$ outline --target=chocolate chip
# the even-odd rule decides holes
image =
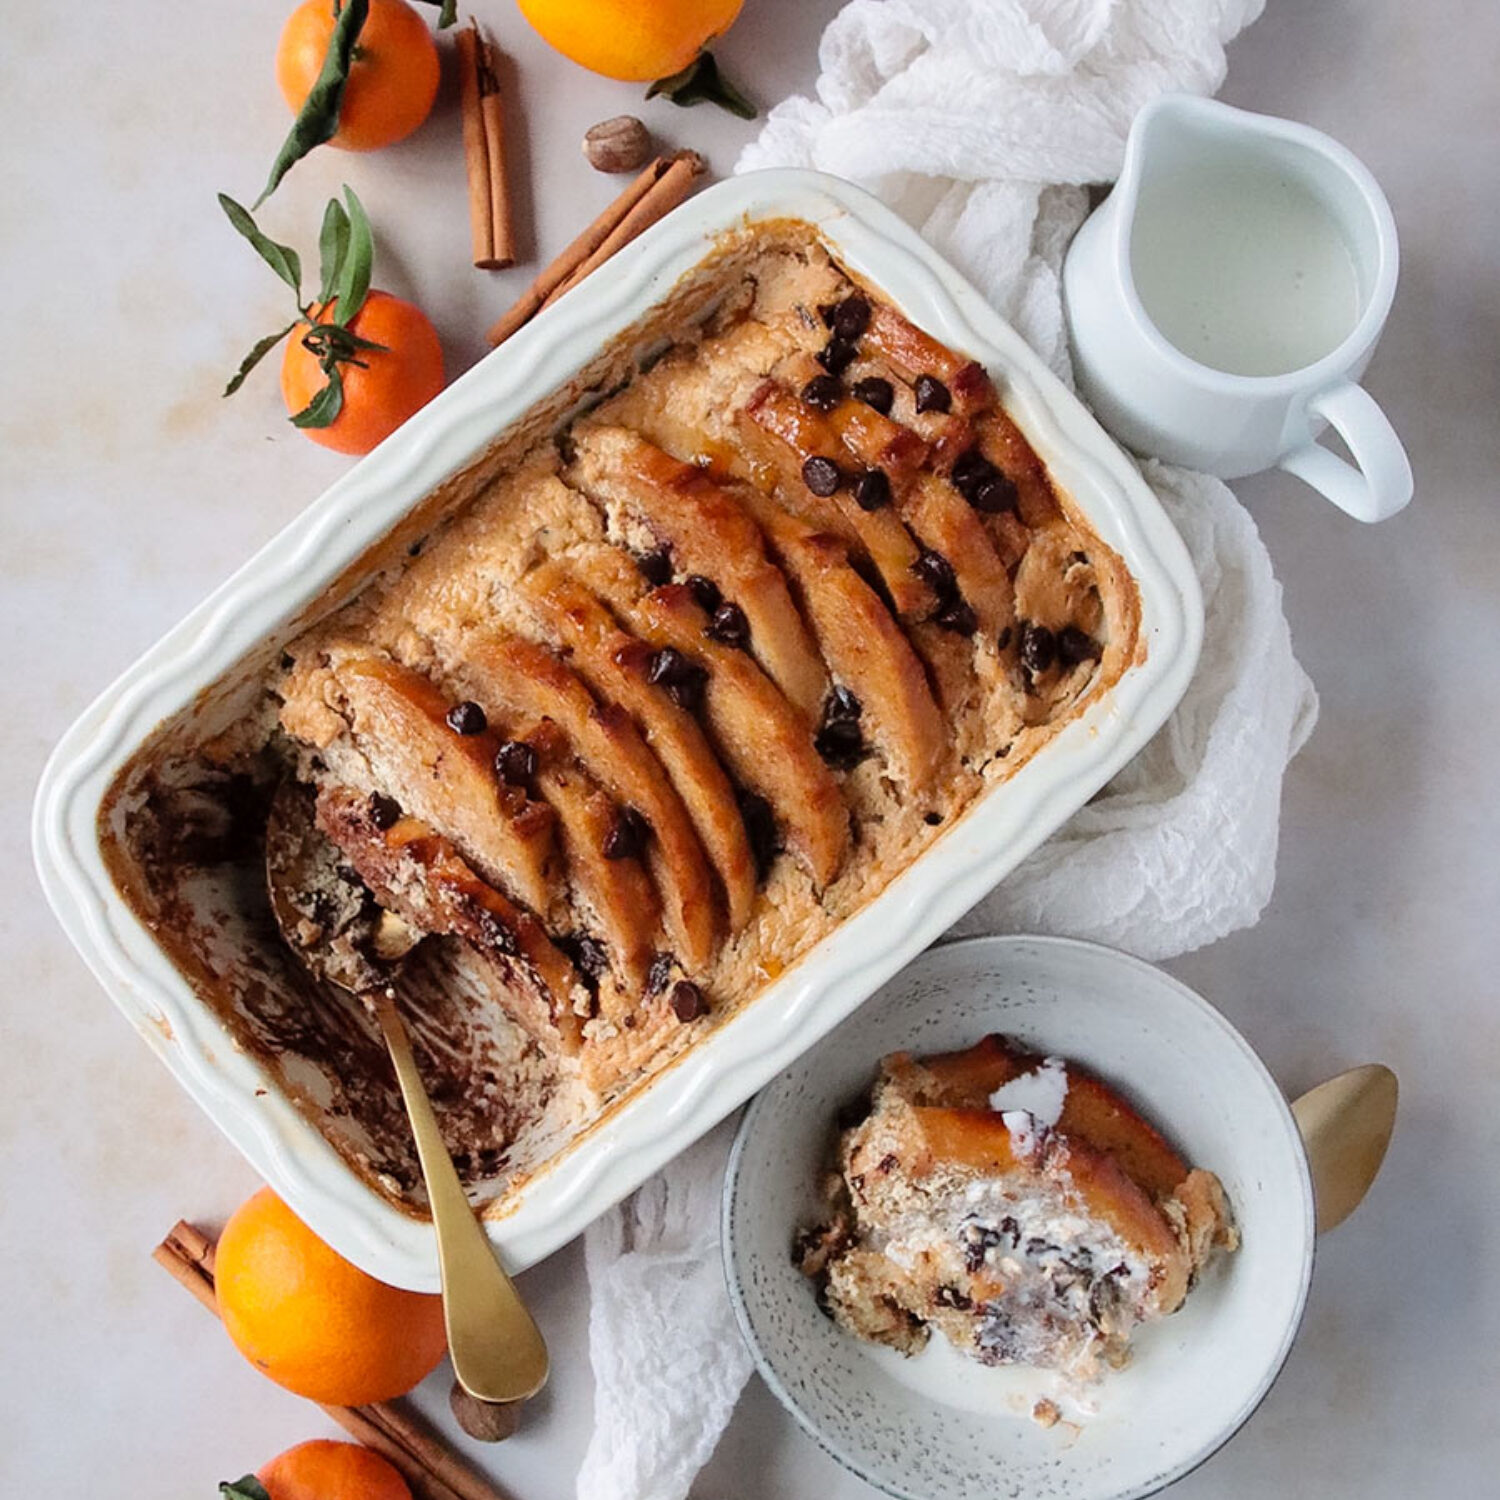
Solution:
[[[687,577],[685,581],[699,607],[711,615],[719,606],[722,600],[722,594],[717,584],[711,579],[699,574],[694,574]]]
[[[815,748],[826,764],[835,769],[850,770],[868,754],[858,722],[845,719],[837,719],[822,725],[815,738]]]
[[[846,687],[840,685],[834,687],[824,705],[823,718],[825,723],[840,720],[858,720],[862,713],[862,704],[856,695]]]
[[[964,1226],[962,1241],[964,1248],[965,1267],[973,1274],[983,1268],[988,1250],[999,1247],[1002,1238],[995,1228],[971,1222]]]
[[[1085,661],[1097,659],[1101,653],[1100,644],[1076,625],[1068,624],[1056,633],[1057,654],[1064,665],[1070,667],[1076,666]]]
[[[425,538],[419,538],[411,543],[407,549],[407,553],[408,557],[413,558],[419,556],[423,549],[425,542]]]
[[[634,807],[624,806],[619,809],[614,825],[604,839],[602,852],[605,858],[611,861],[637,857],[643,852],[649,832],[649,826],[643,816]]]
[[[874,376],[861,379],[854,384],[851,391],[855,398],[883,415],[889,415],[894,403],[894,390],[891,382],[883,378]]]
[[[915,409],[918,413],[934,412],[947,413],[951,408],[951,391],[939,378],[929,374],[920,374],[914,383]]]
[[[971,635],[977,630],[978,622],[977,615],[971,606],[961,599],[956,599],[944,605],[933,617],[934,622],[941,628],[962,635]]]
[[[526,786],[536,774],[538,763],[536,748],[524,741],[512,740],[504,742],[497,750],[494,763],[497,774],[503,783],[513,786]]]
[[[972,1308],[972,1299],[956,1286],[945,1284],[937,1287],[932,1297],[935,1305],[965,1311]]]
[[[836,303],[818,304],[817,312],[825,327],[832,329],[838,306]]]
[[[857,350],[855,345],[835,334],[816,356],[817,361],[830,375],[841,376],[857,356]]]
[[[1041,625],[1029,622],[1022,627],[1020,658],[1023,666],[1034,675],[1044,673],[1053,665],[1057,652],[1056,639],[1052,631]]]
[[[928,811],[924,816],[924,823],[928,826],[940,826],[944,819],[940,813],[933,811]]]
[[[887,1174],[899,1164],[899,1159],[895,1153],[886,1153],[879,1162],[876,1169],[880,1174]]]
[[[386,831],[402,818],[402,810],[396,800],[384,794],[377,792],[372,794],[369,800],[369,817],[377,830]]]
[[[951,482],[972,505],[983,486],[1002,476],[1000,470],[975,447],[960,456],[953,465],[950,476]]]
[[[801,390],[801,398],[805,403],[822,412],[830,411],[841,401],[843,393],[841,384],[837,378],[827,373],[810,379]]]
[[[597,939],[586,933],[577,932],[559,937],[554,940],[557,947],[567,955],[585,981],[597,982],[608,971],[608,955],[605,946]]]
[[[953,567],[943,555],[926,548],[912,566],[914,572],[930,585],[940,599],[955,596],[957,592],[956,576]]]
[[[853,491],[854,498],[861,511],[872,512],[879,510],[890,504],[892,496],[890,481],[885,472],[879,469],[868,469],[856,480]]]
[[[844,477],[838,465],[832,459],[819,455],[813,455],[803,463],[801,472],[804,483],[813,494],[826,498],[835,494],[843,482]]]
[[[280,670],[284,672],[289,672],[295,665],[295,659],[291,653],[283,651],[280,657]]]
[[[654,587],[660,587],[670,582],[673,575],[673,565],[669,548],[661,546],[636,558],[637,567],[645,579]]]
[[[829,325],[836,336],[852,342],[858,340],[868,328],[871,316],[871,306],[867,298],[858,293],[854,293],[836,305]]]
[[[648,671],[648,681],[663,688],[679,706],[690,712],[695,711],[701,703],[708,676],[707,671],[674,647],[664,647],[653,656]]]
[[[738,798],[739,808],[752,854],[760,877],[765,877],[781,850],[780,840],[771,806],[767,800],[752,792],[740,791]]]
[[[981,484],[969,498],[974,508],[984,514],[997,514],[1014,509],[1017,501],[1017,488],[1010,479],[1002,474]]]
[[[704,997],[696,985],[687,980],[680,980],[672,987],[669,1003],[678,1020],[684,1024],[692,1021],[707,1013],[707,1005]]]
[[[675,958],[670,952],[656,954],[648,970],[646,982],[646,996],[654,996],[662,992],[670,981],[676,964]]]
[[[750,624],[743,610],[734,602],[724,602],[715,612],[706,630],[707,635],[712,639],[726,645],[742,649],[747,648],[750,640]]]
[[[481,706],[473,701],[466,700],[451,707],[446,716],[446,723],[453,731],[461,736],[471,736],[484,733],[487,727],[487,718]]]

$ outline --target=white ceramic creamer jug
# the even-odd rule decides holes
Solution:
[[[1132,125],[1121,180],[1079,231],[1065,261],[1062,284],[1079,389],[1115,437],[1137,451],[1232,479],[1280,465],[1360,520],[1379,521],[1404,507],[1412,495],[1411,465],[1387,417],[1357,382],[1370,358],[1393,300],[1399,252],[1391,208],[1369,171],[1340,144],[1307,127],[1188,95],[1167,95],[1144,108]],[[1316,441],[1330,423],[1355,459],[1352,465]]]

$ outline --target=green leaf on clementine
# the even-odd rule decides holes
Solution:
[[[455,24],[457,17],[457,0],[425,0],[425,3],[440,5],[441,9],[437,24],[439,30],[445,29]]]
[[[271,1500],[268,1492],[253,1474],[248,1474],[236,1481],[224,1481],[219,1485],[221,1500]]]
[[[758,113],[755,105],[732,83],[722,75],[712,54],[706,50],[700,52],[691,64],[677,73],[658,80],[649,87],[645,97],[649,99],[661,95],[680,106],[688,107],[704,102],[710,102],[743,119],[754,119]]]
[[[363,305],[369,290],[373,266],[374,246],[373,233],[367,216],[357,195],[346,185],[344,189],[348,223],[348,242],[337,279],[335,321],[342,326],[348,326]]]
[[[355,46],[368,14],[369,0],[344,0],[331,34],[321,70],[273,164],[266,185],[253,206],[258,208],[272,193],[290,168],[317,146],[331,139],[337,130],[340,107],[355,52]]]
[[[295,320],[283,329],[260,340],[245,357],[236,373],[224,390],[223,396],[228,397],[238,390],[248,375],[259,362],[296,327],[299,320]]]
[[[350,237],[350,224],[349,217],[337,199],[331,199],[326,208],[319,239],[320,255],[320,288],[318,301],[326,305],[333,296],[348,248]]]
[[[329,427],[336,419],[343,407],[343,382],[337,363],[330,362],[324,365],[329,380],[304,408],[290,418],[293,425],[301,429]]]
[[[295,250],[271,240],[259,230],[249,212],[225,194],[219,192],[218,201],[233,227],[249,242],[261,257],[294,292],[300,300],[300,258]]]

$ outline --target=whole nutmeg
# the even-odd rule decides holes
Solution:
[[[645,165],[651,154],[651,140],[648,130],[640,120],[632,116],[622,115],[596,124],[586,132],[583,142],[583,153],[591,166],[602,172],[617,173],[637,170]]]
[[[519,1427],[522,1402],[498,1404],[482,1401],[472,1396],[455,1380],[450,1391],[450,1407],[457,1422],[465,1433],[479,1441],[488,1442],[500,1442],[512,1436]]]

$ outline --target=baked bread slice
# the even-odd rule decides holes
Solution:
[[[915,1353],[936,1328],[958,1348],[985,1364],[1023,1364],[1053,1369],[1082,1384],[1127,1361],[1132,1330],[1176,1311],[1212,1254],[1237,1242],[1221,1187],[1211,1173],[1191,1168],[1120,1094],[1076,1065],[1035,1056],[993,1035],[965,1052],[921,1060],[900,1053],[884,1060],[867,1116],[842,1136],[831,1218],[802,1237],[797,1251],[803,1270],[818,1279],[833,1317],[858,1336]]]

